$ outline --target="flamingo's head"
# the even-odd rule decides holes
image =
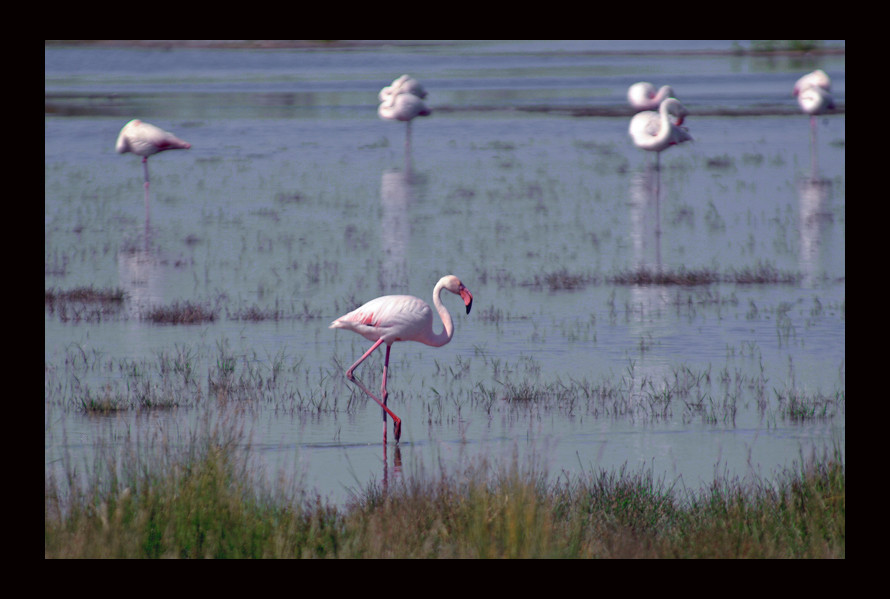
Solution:
[[[472,306],[473,297],[471,293],[455,275],[447,275],[440,280],[440,285],[452,293],[460,295],[466,306],[466,313],[469,314]]]
[[[401,434],[401,421],[395,418],[394,423],[394,429],[393,431],[396,442],[398,442],[400,438]]]

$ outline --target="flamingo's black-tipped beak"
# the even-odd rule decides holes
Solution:
[[[401,434],[401,421],[399,420],[395,420],[394,423],[394,435],[396,442],[398,442],[400,438]]]
[[[473,298],[472,294],[463,286],[461,286],[459,291],[460,295],[464,302],[466,306],[466,313],[469,314],[472,306]]]

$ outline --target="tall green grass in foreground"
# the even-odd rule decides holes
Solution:
[[[176,449],[166,443],[148,448],[101,451],[85,473],[71,464],[45,476],[45,557],[174,557],[195,558],[384,557],[647,558],[660,557],[845,558],[845,467],[841,449],[820,458],[809,458],[773,480],[717,480],[702,490],[668,488],[646,469],[588,472],[550,482],[546,473],[533,466],[473,464],[458,472],[403,473],[387,486],[376,481],[357,493],[345,508],[334,506],[295,485],[276,485],[262,480],[248,462],[243,435],[216,424],[212,433],[196,434]]]

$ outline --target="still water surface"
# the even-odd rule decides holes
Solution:
[[[222,403],[211,387],[223,357],[232,357],[235,377],[276,375],[274,388],[240,403],[236,417],[218,419],[248,432],[252,454],[272,475],[296,476],[336,502],[367,483],[403,470],[458,466],[468,460],[521,458],[542,463],[553,475],[595,468],[651,466],[657,474],[695,488],[719,475],[769,474],[815,451],[845,442],[845,54],[763,58],[731,54],[731,42],[497,42],[293,50],[47,47],[45,51],[45,289],[122,288],[128,295],[123,309],[107,314],[45,314],[45,455],[47,472],[65,455],[88,456],[99,443],[115,445],[133,437],[186,439],[208,407]],[[353,333],[328,330],[331,319],[384,293],[411,293],[429,301],[433,284],[447,272],[458,275],[474,294],[473,312],[466,317],[454,297],[443,298],[455,317],[455,339],[443,348],[398,343],[391,354],[390,405],[404,420],[399,451],[381,448],[380,410],[343,381],[341,374],[370,344]],[[634,148],[627,135],[626,88],[639,79],[671,84],[691,113],[686,123],[695,141],[664,152],[657,202],[653,156]],[[131,392],[135,380],[155,389],[166,384],[159,356],[187,355],[196,375],[176,410],[132,410],[110,417],[87,416],[76,407],[83,390]],[[174,132],[194,147],[151,157],[151,204],[146,215],[139,157],[114,153],[115,136],[126,121],[137,116]],[[405,71],[425,83],[433,116],[414,122],[410,156],[405,153],[405,126],[377,118],[377,90]],[[791,277],[790,284],[627,285],[612,278],[639,269],[735,273],[766,268]],[[790,92],[796,78],[817,67],[830,73],[838,111],[817,120],[815,144]],[[159,326],[144,319],[148,308],[190,301],[217,311],[213,323]],[[820,417],[790,418],[781,397],[832,398]],[[370,389],[378,388],[383,351],[358,371]],[[595,388],[619,389],[623,401],[590,399]],[[700,380],[687,395],[676,394],[678,378]],[[139,364],[142,378],[102,364]],[[71,367],[71,355],[85,356],[92,366]],[[250,310],[278,316],[261,320],[243,317]],[[507,401],[522,389],[533,391],[525,400]]]

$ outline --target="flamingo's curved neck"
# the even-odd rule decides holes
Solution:
[[[654,137],[652,141],[652,146],[660,146],[666,143],[671,134],[672,128],[669,111],[672,105],[670,101],[663,101],[659,107],[659,127],[657,136]]]
[[[452,319],[448,310],[441,301],[441,292],[444,286],[441,280],[434,289],[433,294],[433,304],[443,323],[444,327],[443,331],[440,333],[431,332],[428,344],[432,346],[439,347],[449,343],[453,336],[454,328]]]

